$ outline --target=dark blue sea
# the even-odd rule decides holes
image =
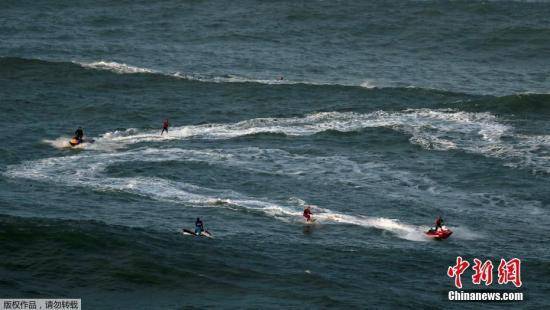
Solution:
[[[83,309],[330,309],[414,309],[550,309],[550,1],[198,1],[28,1],[2,0],[0,8],[0,298],[82,298]],[[449,302],[447,292],[456,289],[446,271],[458,257],[493,261],[495,282],[500,259],[520,258],[523,285],[472,285],[470,268],[462,277],[466,289],[488,289],[524,292],[524,302]],[[439,214],[454,234],[444,241],[431,240],[424,235]],[[181,228],[191,229],[199,216],[214,239],[181,235]],[[78,126],[83,126],[86,139],[96,141],[71,147],[68,142]],[[306,224],[301,214],[306,205],[311,205],[316,223]],[[169,118],[169,133],[160,135],[162,120]]]

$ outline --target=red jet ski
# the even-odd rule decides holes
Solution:
[[[453,232],[449,229],[445,227],[440,228],[442,229],[434,230],[436,229],[431,229],[427,232],[426,233],[427,236],[434,239],[439,240],[447,239]]]

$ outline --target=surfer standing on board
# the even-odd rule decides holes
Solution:
[[[304,209],[303,214],[303,215],[307,222],[308,222],[312,221],[312,217],[311,219],[312,214],[310,206],[308,206]]]
[[[199,219],[201,218],[197,218],[195,224],[195,235],[199,235],[204,231],[204,227],[203,222]]]
[[[162,128],[161,135],[166,131],[167,134],[168,132],[169,123],[168,119],[165,119],[163,122],[163,126]]]

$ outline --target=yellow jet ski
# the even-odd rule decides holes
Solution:
[[[80,144],[84,141],[78,139],[77,137],[73,137],[69,142],[69,143],[71,146],[75,146]]]

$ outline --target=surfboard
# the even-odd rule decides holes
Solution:
[[[186,229],[182,229],[181,232],[184,235],[198,237],[193,231]],[[212,234],[209,232],[205,230],[206,231],[202,231],[200,235],[201,237],[214,238]]]

